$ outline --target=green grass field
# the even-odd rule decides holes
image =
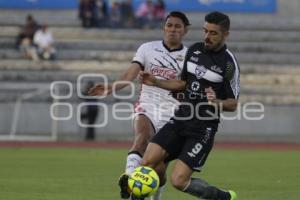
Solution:
[[[126,150],[77,149],[52,148],[0,148],[0,200],[118,200],[119,192],[116,184],[119,176],[123,171],[126,153]],[[196,176],[201,176],[211,183],[226,188],[231,188],[237,191],[240,200],[296,200],[300,199],[300,151],[270,151],[254,150],[250,151],[244,150],[223,150],[219,149],[212,152],[202,173],[197,173]],[[196,198],[174,190],[169,183],[163,196],[163,200],[192,200]]]

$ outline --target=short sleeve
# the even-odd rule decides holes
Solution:
[[[186,81],[188,78],[187,66],[187,62],[189,59],[192,46],[190,47],[189,47],[187,51],[185,56],[184,61],[183,67],[181,75],[181,80],[182,80]]]
[[[132,63],[138,63],[140,65],[142,70],[144,70],[144,68],[146,61],[146,45],[144,44],[142,44],[138,49],[135,54],[135,55],[132,60]]]
[[[225,78],[225,88],[227,95],[227,97],[232,98],[238,99],[240,91],[240,71],[239,66],[233,54],[229,51],[226,51],[230,54],[229,55],[226,65]]]

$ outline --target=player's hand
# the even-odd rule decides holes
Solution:
[[[102,96],[110,94],[112,91],[110,90],[112,90],[110,85],[98,84],[93,87],[89,89],[88,94],[91,96]]]
[[[157,80],[154,75],[151,74],[147,72],[141,71],[140,70],[138,77],[138,78],[140,82],[140,83],[145,84],[151,86],[155,86],[157,82]]]
[[[205,91],[207,99],[209,104],[216,103],[217,103],[216,93],[215,92],[212,88],[213,87],[207,87],[209,88],[205,88]]]

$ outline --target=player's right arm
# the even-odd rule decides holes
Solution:
[[[127,70],[121,75],[119,79],[115,81],[111,84],[108,84],[106,85],[102,83],[97,84],[89,90],[89,95],[92,96],[99,96],[111,94],[114,91],[112,90],[116,91],[120,90],[125,87],[136,78],[141,69],[141,67],[138,63],[134,62],[133,62]]]
[[[151,86],[155,86],[161,88],[172,91],[181,91],[185,88],[186,84],[186,82],[187,81],[174,79],[170,80],[164,80],[158,79],[153,75],[147,72],[143,71],[139,72],[139,79],[141,83]]]

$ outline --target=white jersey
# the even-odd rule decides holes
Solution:
[[[183,66],[184,58],[187,51],[187,47],[183,46],[179,49],[171,50],[161,41],[154,41],[152,42],[145,43],[140,46],[135,55],[132,62],[136,62],[140,64],[143,70],[152,74],[158,79],[162,79],[166,80],[173,79],[180,79],[181,73]],[[179,102],[172,97],[172,93],[170,91],[163,89],[157,87],[149,86],[142,84],[141,89],[140,96],[138,101],[136,105],[135,112],[138,114],[144,114],[151,120],[154,127],[156,132],[172,117],[174,113],[174,109],[178,106]]]

